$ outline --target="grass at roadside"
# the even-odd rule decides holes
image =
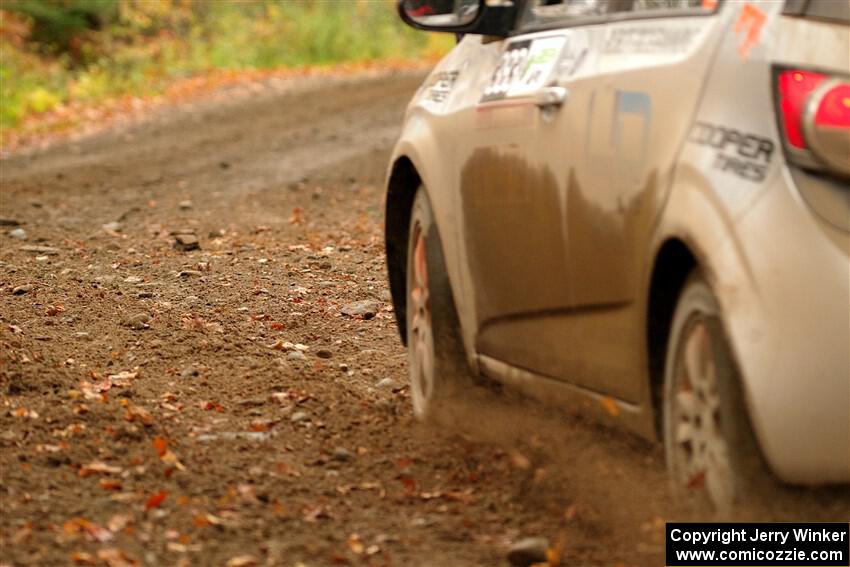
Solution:
[[[51,43],[49,33],[59,33],[45,24],[31,1],[8,0],[0,11],[0,139],[5,139],[28,118],[70,105],[93,104],[125,96],[145,98],[161,94],[178,81],[221,71],[246,71],[323,66],[342,63],[395,59],[433,58],[452,46],[451,36],[426,34],[406,28],[394,12],[394,2],[387,0],[194,0],[102,0],[93,16],[97,25]],[[85,7],[94,6],[90,1],[76,0]]]

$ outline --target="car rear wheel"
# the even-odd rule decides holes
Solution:
[[[442,244],[426,191],[420,187],[414,200],[409,231],[406,278],[407,282],[406,323],[411,395],[415,416],[421,419],[433,419],[444,406],[446,401],[457,395],[461,389],[472,382],[459,330],[459,323],[442,253]]]
[[[711,290],[699,274],[695,272],[688,280],[679,298],[673,319],[665,364],[664,389],[664,435],[667,464],[675,495],[697,512],[727,515],[744,501],[749,501],[757,478],[764,482],[767,475],[746,411],[737,370],[723,328],[720,308]]]

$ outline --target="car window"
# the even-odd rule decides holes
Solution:
[[[548,24],[590,23],[608,18],[637,17],[670,16],[690,14],[709,13],[717,6],[719,0],[530,0],[524,24],[529,27],[544,27]]]

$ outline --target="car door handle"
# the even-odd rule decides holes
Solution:
[[[535,97],[535,105],[542,109],[562,106],[568,98],[569,94],[569,90],[563,87],[554,86],[543,88],[536,92]]]

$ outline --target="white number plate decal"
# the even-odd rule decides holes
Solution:
[[[516,97],[529,95],[545,85],[553,71],[566,40],[565,36],[551,36],[537,39],[516,41],[510,44],[503,54],[501,60],[483,94],[481,102],[493,101],[509,97]]]

